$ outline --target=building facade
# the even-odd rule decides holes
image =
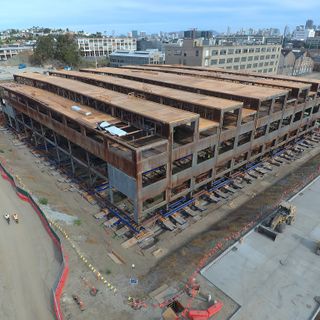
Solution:
[[[33,51],[33,47],[25,46],[20,47],[16,46],[15,47],[11,47],[7,46],[9,47],[0,47],[0,61],[5,61],[22,52],[24,52]]]
[[[165,46],[166,60],[166,64],[180,64],[188,66],[218,67],[230,70],[247,70],[266,73],[276,73],[278,67],[281,51],[281,45],[242,45],[216,46],[206,45],[193,40],[184,40],[182,45],[169,45]]]
[[[305,41],[306,45],[306,48],[309,49],[320,49],[320,35],[318,36],[316,36],[311,38],[307,38],[306,43]]]
[[[281,52],[280,62],[278,68],[278,74],[293,76],[301,75],[311,73],[314,68],[314,62],[312,58],[308,55],[306,51],[294,50],[289,50],[283,49]]]
[[[315,36],[315,30],[313,29],[297,28],[298,29],[294,30],[292,40],[301,41],[305,41],[308,39],[306,38],[311,38]]]
[[[221,45],[222,45],[226,43],[230,43],[240,45],[252,45],[257,44],[255,45],[268,44],[282,44],[283,38],[282,36],[278,35],[270,35],[254,34],[250,35],[246,34],[242,35],[234,34],[236,35],[217,35],[215,38],[216,44]]]
[[[137,50],[137,38],[124,38],[104,37],[101,38],[78,38],[77,41],[80,52],[82,56],[89,57],[99,57],[108,56],[113,52],[117,50]]]
[[[112,68],[86,69],[81,72],[71,71],[52,71],[50,75],[27,73],[15,75],[15,83],[2,83],[2,107],[8,125],[21,132],[32,143],[47,151],[60,167],[66,168],[74,177],[83,179],[92,190],[100,190],[101,185],[109,187],[105,200],[111,213],[117,216],[124,223],[133,227],[151,217],[167,218],[178,203],[188,205],[194,201],[194,196],[200,192],[210,193],[217,182],[238,173],[248,165],[279,151],[312,132],[317,127],[320,116],[320,80],[279,76],[263,75],[252,72],[249,76],[237,71],[222,70],[218,79],[209,79],[207,73],[211,73],[214,78],[216,72],[209,68],[190,69],[173,66],[173,73],[166,73],[167,66],[162,65],[164,72],[153,70],[154,66],[146,67],[149,71],[130,68]],[[188,70],[193,71],[188,75],[181,73]],[[237,76],[231,82],[232,74]]]
[[[109,55],[110,59],[110,67],[119,67],[127,65],[132,65],[155,64],[164,64],[165,60],[165,54],[155,49],[151,49],[144,51],[115,51]]]
[[[163,44],[162,41],[161,41],[157,39],[147,39],[143,38],[137,40],[137,50],[140,51],[145,51],[149,49],[157,49],[160,51],[162,51]]]
[[[213,32],[208,30],[204,31],[205,30],[189,29],[191,30],[184,31],[184,38],[187,39],[193,39],[200,38],[209,39],[213,37]]]

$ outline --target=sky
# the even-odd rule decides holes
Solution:
[[[87,32],[104,32],[111,35],[113,30],[116,34],[126,33],[132,30],[144,31],[148,33],[156,33],[160,31],[177,31],[195,28],[202,30],[215,30],[219,32],[226,32],[229,25],[231,31],[236,31],[242,28],[246,29],[251,28],[255,29],[272,27],[279,28],[282,32],[286,24],[292,29],[297,25],[305,24],[306,19],[313,19],[316,25],[320,25],[320,0],[179,0],[89,0],[0,0],[0,30],[11,28],[25,28],[34,26],[64,28],[72,30],[83,30]]]

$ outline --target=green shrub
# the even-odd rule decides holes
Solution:
[[[48,203],[48,199],[46,198],[40,198],[39,201],[39,203],[43,205],[47,205]]]
[[[111,270],[107,268],[105,271],[105,272],[107,275],[111,274]]]

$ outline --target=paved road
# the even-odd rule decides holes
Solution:
[[[39,218],[32,210],[30,205],[20,200],[12,189],[11,185],[0,176],[0,319],[7,320],[49,320],[54,319],[50,289],[59,270],[59,263],[56,259],[56,254],[54,246],[50,238],[43,227]],[[4,212],[11,213],[15,211],[19,213],[20,219],[19,225],[12,221],[9,226],[3,216]]]

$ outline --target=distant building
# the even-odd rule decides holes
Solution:
[[[306,43],[306,48],[311,49],[320,49],[320,36],[316,36],[318,37],[307,38]]]
[[[307,74],[312,72],[314,67],[314,62],[312,58],[308,56],[307,51],[296,50],[292,50],[282,49],[278,69],[278,74],[291,76],[292,75],[296,76],[298,75]]]
[[[191,30],[184,31],[184,39],[194,39],[198,38],[211,39],[213,36],[213,32],[211,31],[202,31],[195,29],[189,29]]]
[[[306,29],[313,29],[314,28],[314,24],[313,20],[309,19],[306,21],[305,28]]]
[[[156,39],[147,39],[143,38],[137,40],[137,51],[145,51],[149,49],[157,49],[160,51],[162,51],[162,47],[163,45],[161,41]]]
[[[276,73],[280,57],[281,45],[224,45],[220,46],[216,45],[207,45],[198,40],[184,40],[178,44],[170,44],[165,46],[166,64],[180,64],[190,66],[218,67],[226,69],[239,70],[247,70],[268,73]]]
[[[320,56],[315,56],[313,59],[314,63],[314,67],[313,71],[315,71],[320,72]]]
[[[191,30],[184,31],[184,39],[196,39],[197,37],[197,33],[199,32],[195,29],[191,29]]]
[[[306,41],[308,39],[306,38],[311,38],[315,36],[315,30],[313,29],[307,29],[298,27],[295,31],[294,29],[292,40],[302,41]]]
[[[211,31],[200,31],[200,37],[202,38],[209,39],[213,37],[213,32]]]
[[[138,51],[122,51],[124,50],[114,52],[110,54],[110,66],[113,67],[119,67],[127,65],[132,65],[155,64],[164,64],[165,60],[165,54],[157,50],[153,49],[154,50]]]
[[[289,36],[290,34],[290,29],[288,25],[286,25],[284,29],[284,34],[283,35],[285,38]]]
[[[34,47],[30,46],[20,46],[22,47],[16,46],[9,46],[7,47],[0,47],[0,61],[5,61],[22,52],[32,51]]]
[[[119,50],[137,50],[137,40],[134,38],[125,38],[104,37],[100,38],[77,38],[78,46],[82,56],[89,57],[96,57],[109,56],[113,52]]]
[[[221,45],[229,43],[235,45],[239,45],[258,44],[256,45],[263,44],[281,44],[283,39],[284,38],[280,35],[272,35],[252,34],[236,34],[232,35],[219,35],[215,37],[215,43]]]
[[[308,49],[308,54],[312,59],[314,63],[314,66],[313,71],[315,71],[319,72],[320,70],[320,49],[319,51],[320,45],[318,48],[310,49]]]

